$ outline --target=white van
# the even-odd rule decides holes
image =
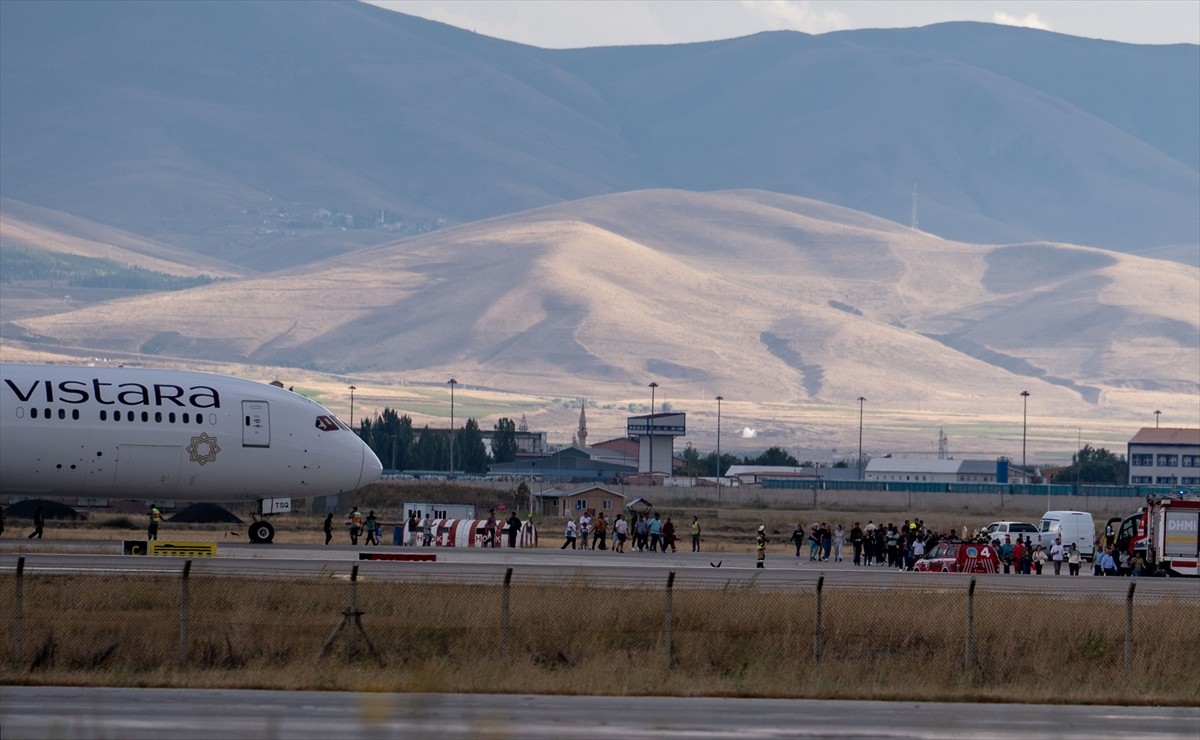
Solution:
[[[1088,512],[1074,511],[1047,511],[1041,519],[1040,528],[1042,546],[1048,551],[1053,544],[1056,538],[1061,538],[1064,549],[1069,549],[1070,544],[1074,543],[1084,558],[1091,562],[1094,557],[1094,546],[1096,531],[1092,515]]]

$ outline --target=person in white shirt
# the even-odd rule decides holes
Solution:
[[[1065,552],[1061,542],[1061,538],[1056,538],[1054,543],[1050,549],[1050,558],[1053,564],[1055,575],[1060,575],[1061,567],[1064,558]]]
[[[565,540],[560,549],[566,549],[569,545],[571,549],[576,549],[577,527],[576,523],[573,517],[569,517],[566,525],[565,534]]]
[[[628,531],[628,523],[623,514],[618,514],[613,526],[614,538],[614,543],[613,548],[615,552],[623,553]]]

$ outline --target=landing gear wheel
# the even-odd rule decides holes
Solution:
[[[272,543],[274,534],[274,527],[268,522],[264,520],[254,522],[250,525],[249,532],[250,541],[254,543]]]

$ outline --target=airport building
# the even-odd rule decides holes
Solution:
[[[1038,468],[1032,465],[1024,467],[1012,464],[1005,458],[990,460],[971,460],[881,457],[870,459],[863,478],[867,481],[953,483],[992,483],[1024,485],[1042,483],[1042,477]]]
[[[1186,428],[1141,428],[1127,444],[1127,456],[1130,485],[1200,486],[1200,429]]]

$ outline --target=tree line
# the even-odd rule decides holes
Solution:
[[[388,470],[451,470],[471,474],[486,474],[491,464],[515,461],[517,456],[516,422],[503,417],[494,425],[490,454],[477,421],[470,417],[461,428],[453,430],[423,428],[415,431],[411,417],[387,408],[374,418],[364,418],[358,432]],[[769,448],[756,456],[721,453],[719,460],[716,451],[704,455],[689,442],[681,453],[682,461],[673,472],[681,476],[716,477],[735,465],[802,467],[818,467],[811,459],[802,462],[779,446]],[[1124,484],[1127,480],[1128,468],[1125,459],[1103,448],[1096,449],[1088,445],[1072,456],[1072,464],[1058,471],[1051,482],[1060,483]],[[858,463],[854,457],[835,461],[830,467],[840,468],[855,467]],[[451,436],[453,435],[453,462],[451,456]]]

